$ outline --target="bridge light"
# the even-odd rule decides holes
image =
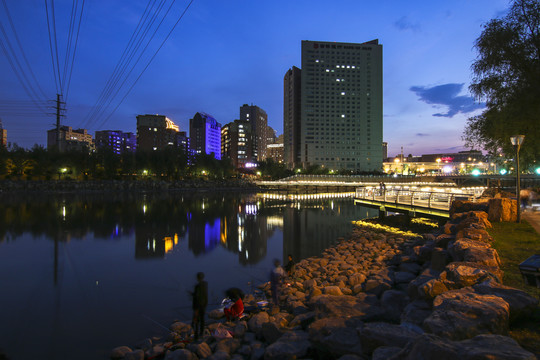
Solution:
[[[479,176],[481,172],[480,171],[479,169],[473,169],[471,173],[473,176]]]
[[[535,169],[535,173],[538,175],[540,175],[540,167],[539,167]]]
[[[506,169],[502,169],[498,172],[502,175],[503,175],[507,174],[507,170]]]

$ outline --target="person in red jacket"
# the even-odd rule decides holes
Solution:
[[[234,303],[230,308],[224,308],[224,313],[228,321],[232,320],[239,317],[243,314],[244,308],[242,297],[242,292],[238,289],[233,288],[228,291],[227,294]]]

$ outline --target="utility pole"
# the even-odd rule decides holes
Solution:
[[[62,115],[60,111],[64,111],[66,109],[61,107],[61,105],[65,105],[65,102],[62,102],[61,99],[62,95],[61,94],[57,94],[56,105],[56,145],[58,149],[59,152],[60,150],[60,126],[61,128],[60,118],[65,115]]]

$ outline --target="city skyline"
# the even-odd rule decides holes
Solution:
[[[467,90],[471,77],[470,67],[476,55],[473,46],[482,29],[481,25],[506,12],[508,1],[458,1],[442,5],[418,1],[406,4],[396,1],[373,4],[344,1],[335,4],[301,1],[290,3],[283,1],[261,4],[242,2],[232,5],[214,1],[203,2],[195,0],[159,51],[155,52],[190,2],[186,1],[174,5],[148,49],[103,118],[96,121],[85,120],[118,61],[146,6],[144,1],[86,4],[82,18],[70,89],[66,100],[67,116],[62,125],[87,128],[92,135],[97,130],[118,130],[135,132],[137,114],[158,114],[168,116],[186,132],[193,114],[200,111],[210,114],[223,124],[237,120],[238,106],[253,103],[268,113],[268,125],[283,134],[283,75],[293,66],[300,67],[301,40],[360,42],[377,39],[383,44],[384,141],[388,142],[388,156],[394,156],[403,145],[405,155],[463,150],[461,135],[466,119],[480,109],[482,105],[474,103]],[[46,131],[52,128],[54,117],[34,116],[26,105],[29,100],[3,52],[0,58],[0,75],[3,80],[0,86],[0,117],[8,134],[8,140],[24,147],[46,143]],[[56,97],[44,6],[33,7],[23,2],[6,0],[12,21],[32,69],[49,100]],[[66,1],[55,1],[60,59],[67,42],[62,30],[68,28],[71,4]],[[4,8],[0,6],[0,20],[14,48],[16,43]],[[154,58],[128,94],[128,89],[154,54]],[[126,99],[112,112],[124,95]]]

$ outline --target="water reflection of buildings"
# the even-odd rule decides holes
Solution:
[[[246,201],[239,204],[236,216],[232,215],[224,218],[221,234],[221,242],[224,247],[239,254],[239,262],[244,265],[249,264],[255,264],[262,260],[266,256],[268,236],[272,234],[267,227],[267,218],[259,214],[259,205],[255,202]]]
[[[176,233],[170,236],[166,236],[148,233],[144,234],[141,230],[136,232],[135,259],[162,258],[178,244],[179,239],[179,235]]]
[[[189,249],[196,255],[209,252],[213,250],[219,244],[221,236],[221,225],[222,219],[218,218],[201,223],[194,222],[190,223],[188,231],[188,239]]]
[[[372,217],[378,215],[376,210],[353,206],[351,207],[349,201],[336,199],[317,203],[311,202],[299,202],[293,203],[284,209],[283,222],[283,259],[286,259],[287,255],[291,254],[296,261],[313,256],[318,256],[325,249],[336,243],[337,239],[353,229],[352,221],[367,217]]]

